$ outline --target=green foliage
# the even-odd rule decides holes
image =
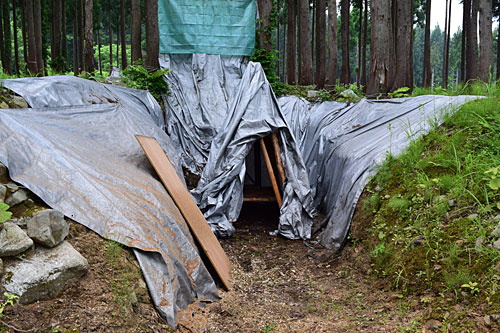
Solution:
[[[9,305],[13,306],[14,304],[14,300],[19,298],[19,296],[13,294],[7,293],[9,292],[4,292],[4,294],[3,294],[6,299],[2,302],[0,304],[0,319],[3,315],[3,313],[8,304]]]
[[[168,93],[168,85],[165,79],[164,80],[164,75],[168,73],[170,69],[161,69],[153,72],[149,72],[141,65],[143,64],[139,62],[133,65],[129,65],[122,73],[124,83],[127,87],[137,89],[147,90],[157,99],[161,99],[162,94]]]
[[[392,98],[396,98],[409,97],[410,95],[410,88],[408,87],[402,87],[389,94]]]
[[[9,205],[5,204],[4,202],[0,202],[0,223],[2,223],[8,221],[12,216],[12,212],[9,212],[8,209],[10,208]]]
[[[491,234],[498,222],[493,219],[500,212],[500,156],[497,151],[500,144],[500,105],[497,98],[488,97],[465,104],[455,114],[447,116],[444,125],[433,130],[425,137],[413,141],[407,150],[399,157],[389,156],[367,188],[369,195],[363,204],[364,214],[373,220],[366,243],[372,259],[373,272],[378,276],[390,280],[392,288],[400,290],[402,294],[428,292],[443,296],[443,302],[487,302],[491,309],[500,307],[500,298],[498,292],[497,271],[500,266],[500,252],[490,245],[498,239]]]

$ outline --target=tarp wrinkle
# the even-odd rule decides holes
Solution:
[[[103,236],[132,247],[141,266],[154,303],[161,316],[172,326],[176,325],[177,312],[196,300],[218,300],[217,287],[200,257],[188,227],[181,213],[161,183],[154,176],[154,171],[133,134],[139,134],[154,137],[168,154],[181,178],[180,159],[171,141],[164,131],[164,120],[161,108],[156,101],[148,92],[107,85],[70,76],[55,77],[31,78],[7,80],[3,82],[4,86],[24,97],[33,109],[12,109],[0,110],[0,161],[6,165],[13,180],[24,185],[43,200],[46,204]],[[189,273],[185,267],[190,267]]]

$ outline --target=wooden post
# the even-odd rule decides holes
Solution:
[[[281,157],[279,144],[278,139],[276,133],[272,133],[271,136],[271,140],[273,145],[277,168],[280,178],[282,186],[284,186],[285,176],[285,174],[283,166]]]
[[[264,157],[269,175],[272,185],[276,198],[279,207],[281,208],[282,201],[280,193],[275,175],[272,166],[271,161],[266,148],[263,138],[259,139],[261,150]]]

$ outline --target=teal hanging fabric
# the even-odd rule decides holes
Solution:
[[[159,15],[160,54],[187,54],[200,53],[230,55],[251,55],[255,44],[255,0],[159,0]]]

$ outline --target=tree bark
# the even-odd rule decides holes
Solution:
[[[84,0],[79,0],[78,25],[78,29],[79,35],[78,33],[79,49],[79,59],[80,71],[84,71],[86,67],[85,63],[84,50],[84,33],[85,29],[84,24]]]
[[[494,61],[493,45],[492,26],[492,0],[480,0],[479,7],[480,14],[479,23],[480,27],[479,31],[480,37],[480,51],[479,72],[479,76],[482,81],[487,82],[489,81],[490,71],[493,71]]]
[[[43,64],[42,33],[41,9],[40,0],[34,0],[33,5],[34,28],[35,28],[36,52],[37,69],[38,69],[37,75],[43,75],[44,63]]]
[[[371,41],[370,64],[370,75],[367,90],[367,96],[375,96],[388,93],[393,84],[394,70],[394,58],[392,24],[391,0],[371,0]]]
[[[145,68],[151,71],[157,70],[159,67],[159,38],[158,15],[158,0],[145,0],[145,8],[146,30],[146,55]]]
[[[358,36],[358,52],[357,61],[356,80],[358,88],[360,88],[361,84],[361,61],[362,45],[362,41],[363,29],[362,31],[363,23],[363,0],[358,0],[359,13]]]
[[[124,0],[121,0],[120,5],[120,27],[121,47],[122,47],[121,52],[121,57],[122,69],[125,69],[127,66],[127,56],[126,45],[125,24],[125,7]]]
[[[273,0],[257,0],[258,5],[260,18],[259,46],[259,47],[266,49],[269,53],[272,49],[272,35],[271,33],[272,29],[268,29],[270,22],[270,15],[272,11],[273,7]]]
[[[73,71],[75,76],[79,74],[80,70],[79,71],[80,66],[79,61],[79,44],[78,40],[79,36],[78,10],[79,2],[80,1],[76,0],[74,2],[74,8],[73,29]]]
[[[288,12],[287,23],[288,27],[287,30],[287,52],[286,50],[287,58],[287,80],[288,84],[294,85],[297,83],[296,76],[296,52],[297,54],[296,45],[296,13],[295,0],[288,0]]]
[[[133,64],[142,59],[141,40],[141,15],[140,0],[131,0],[131,63]]]
[[[338,67],[338,53],[337,30],[337,5],[336,0],[328,0],[328,60],[326,76],[326,84],[329,86],[334,86],[336,83]]]
[[[60,69],[63,71],[70,66],[67,58],[67,26],[66,13],[67,9],[66,4],[66,0],[62,0],[61,2],[62,18],[62,22],[61,43],[61,53],[63,68]]]
[[[85,62],[86,68],[85,68],[88,73],[92,73],[94,70],[94,59],[93,36],[93,0],[86,0],[85,7]]]
[[[310,22],[309,1],[299,1],[299,13],[300,17],[299,28],[299,49],[301,64],[299,79],[299,85],[309,85],[313,84],[313,68],[311,56],[310,29]]]
[[[37,59],[37,46],[35,34],[34,11],[33,0],[25,0],[25,13],[27,32],[28,55],[27,62],[28,71],[33,75],[37,75],[39,71]]]
[[[496,79],[499,80],[500,78],[500,32],[497,37],[497,56],[496,73]]]
[[[431,26],[430,28],[431,22],[431,0],[426,0],[426,23],[425,27],[424,48],[424,55],[423,74],[423,78],[422,87],[427,88],[431,86],[431,72],[430,49],[430,32]]]
[[[350,74],[349,51],[349,38],[350,33],[349,32],[350,4],[350,0],[341,0],[341,28],[342,50],[342,56],[341,73],[340,82],[343,84],[350,84]]]
[[[364,12],[363,33],[363,43],[362,47],[361,64],[361,84],[363,87],[363,91],[366,92],[367,76],[367,62],[366,64],[367,55],[366,57],[367,51],[367,44],[368,10],[368,0],[364,0]]]
[[[468,23],[467,37],[466,56],[466,81],[478,78],[478,50],[477,29],[478,7],[478,0],[472,0],[471,3],[472,3],[470,15],[470,19]]]
[[[8,0],[4,0],[2,3],[3,28],[3,34],[4,32],[3,38],[5,54],[5,62],[3,67],[5,72],[12,76],[12,41],[10,13]]]
[[[22,34],[23,50],[23,59],[25,64],[25,73],[27,69],[28,59],[28,53],[27,38],[26,17],[25,12],[26,4],[26,0],[22,1],[20,6],[21,12],[21,30]]]
[[[111,21],[111,10],[112,0],[109,0],[108,5],[108,22],[109,42],[109,56],[110,64],[109,71],[111,74],[113,67],[113,31]]]
[[[396,5],[395,12],[395,17],[392,18],[396,22],[395,37],[394,35],[395,45],[395,58],[396,62],[395,71],[395,75],[392,90],[396,90],[403,87],[413,88],[412,73],[413,69],[411,65],[411,60],[413,56],[411,41],[413,37],[413,0],[399,0]]]
[[[98,28],[96,32],[97,32],[97,36],[98,50],[98,64],[99,72],[101,76],[103,75],[102,70],[102,65],[101,48],[100,32],[100,28]]]
[[[14,62],[15,71],[16,75],[20,76],[19,64],[19,60],[18,41],[17,34],[18,30],[17,25],[16,0],[12,0],[12,4],[13,22],[13,28],[14,48]]]
[[[326,70],[326,44],[325,46],[326,38],[326,16],[325,12],[326,8],[326,0],[317,0],[317,7],[316,38],[316,84],[318,88],[322,89],[325,84]]]
[[[55,71],[62,72],[62,62],[63,62],[61,49],[62,39],[62,0],[54,0],[53,3],[52,32],[51,49],[52,65]]]
[[[449,0],[448,13],[447,31],[446,48],[446,54],[444,60],[446,61],[446,65],[444,69],[443,76],[444,88],[447,88],[448,84],[449,64],[450,45],[451,35],[451,16],[452,0]]]
[[[446,62],[447,58],[448,36],[448,1],[450,0],[446,0],[445,11],[444,19],[443,50],[443,68],[442,73],[443,73],[442,77],[443,77],[442,87],[446,89],[448,86],[448,65]]]
[[[463,0],[463,15],[462,34],[461,57],[461,82],[464,83],[466,82],[466,74],[467,66],[466,68],[467,56],[467,41],[468,27],[470,20],[471,0]]]

